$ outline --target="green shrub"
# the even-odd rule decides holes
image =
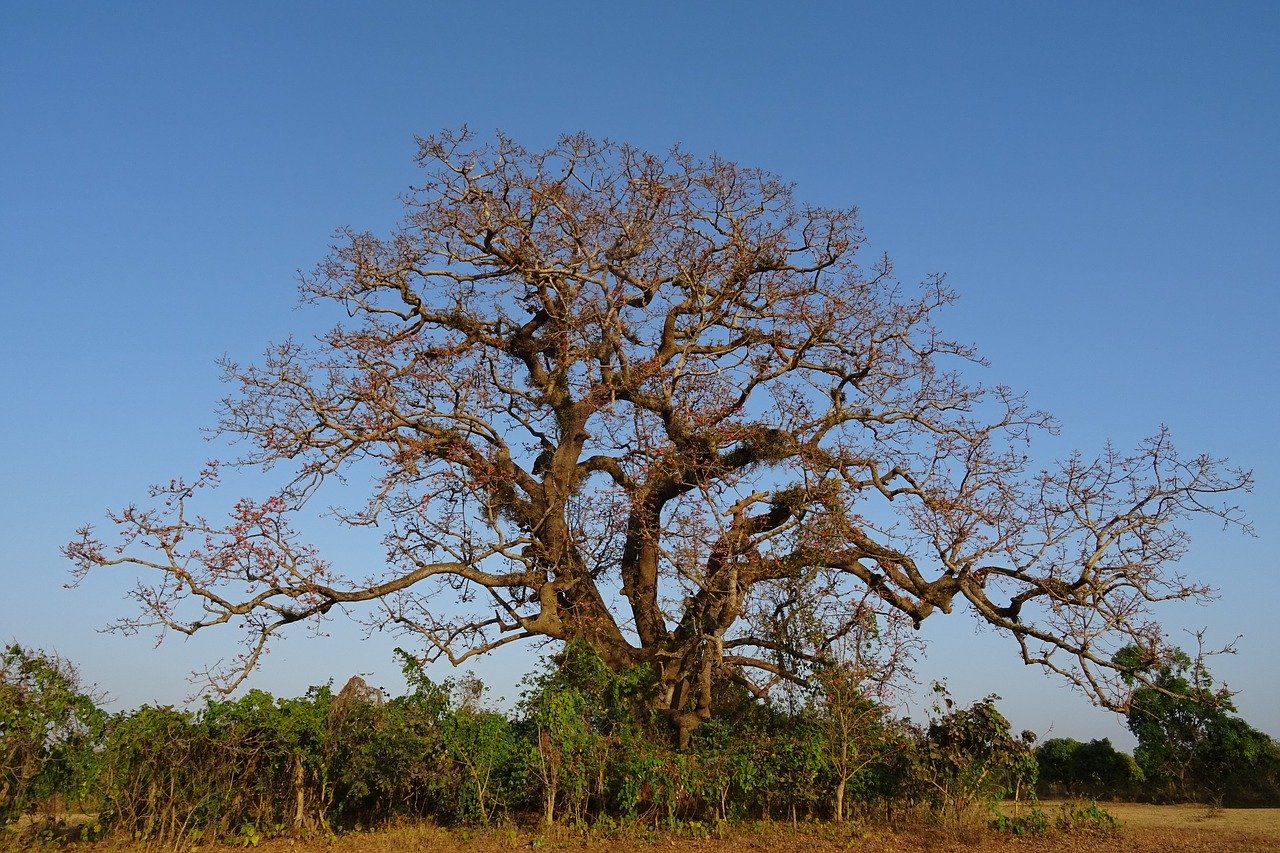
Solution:
[[[1080,833],[1092,835],[1112,835],[1118,831],[1120,825],[1113,816],[1098,805],[1095,801],[1072,801],[1061,804],[1060,813],[1055,822],[1055,829],[1065,833]]]
[[[59,797],[77,804],[89,798],[98,769],[97,750],[106,716],[97,706],[94,698],[82,687],[76,667],[54,655],[41,651],[31,651],[13,642],[0,652],[0,827],[39,805]]]
[[[1053,826],[1048,816],[1039,806],[1035,806],[1028,813],[1021,815],[1011,815],[999,814],[992,822],[992,828],[998,831],[1010,833],[1019,836],[1042,836],[1048,834]]]

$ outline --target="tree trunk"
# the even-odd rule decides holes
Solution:
[[[295,800],[295,812],[293,820],[293,827],[295,834],[301,834],[304,828],[305,820],[305,769],[301,755],[295,755],[294,778]]]
[[[554,809],[556,794],[556,787],[552,784],[548,783],[544,790],[544,810],[543,821],[544,825],[549,826],[554,823]]]

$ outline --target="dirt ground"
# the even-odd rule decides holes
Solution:
[[[1136,804],[1104,804],[1104,808],[1121,823],[1117,832],[1093,835],[1086,833],[1027,838],[995,833],[976,827],[920,827],[893,832],[851,825],[767,823],[728,828],[698,827],[679,833],[634,831],[622,837],[562,829],[543,831],[512,827],[481,830],[446,830],[425,823],[319,840],[264,839],[257,849],[285,853],[400,853],[405,850],[438,853],[504,853],[535,850],[575,853],[658,853],[662,851],[694,851],[702,853],[830,853],[853,850],[868,853],[942,853],[949,850],[976,853],[1090,853],[1106,851],[1145,853],[1184,851],[1191,853],[1263,853],[1280,850],[1280,809],[1212,809],[1202,806],[1156,806]],[[67,849],[92,853],[140,851],[148,847],[110,839],[95,843],[61,843]],[[0,841],[2,850],[57,849],[58,841],[20,840],[11,833]],[[1059,814],[1059,804],[1045,803],[1042,808],[1051,818]],[[244,849],[203,844],[196,850]]]

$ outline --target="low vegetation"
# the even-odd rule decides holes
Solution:
[[[408,654],[401,657],[409,689],[393,699],[355,677],[337,692],[326,684],[295,698],[277,698],[257,689],[235,700],[210,700],[198,711],[148,706],[110,716],[102,712],[65,661],[12,644],[4,652],[0,697],[0,814],[8,825],[39,809],[96,815],[80,828],[81,837],[108,835],[164,846],[216,843],[255,845],[274,836],[320,839],[422,821],[470,834],[523,825],[521,845],[543,838],[640,838],[652,833],[697,839],[724,838],[734,825],[756,820],[814,833],[823,825],[844,839],[904,823],[945,834],[984,828],[1009,836],[1104,836],[1115,831],[1115,819],[1089,799],[1054,808],[1040,804],[1036,793],[1097,798],[1187,799],[1207,793],[1212,803],[1276,804],[1280,797],[1280,748],[1222,707],[1194,706],[1203,721],[1196,742],[1156,751],[1158,737],[1172,738],[1184,729],[1155,726],[1156,712],[1141,701],[1145,716],[1133,723],[1140,742],[1137,759],[1116,751],[1109,742],[1046,741],[1036,749],[1032,732],[1014,733],[992,697],[959,708],[939,685],[933,717],[921,726],[894,717],[854,672],[825,672],[812,689],[762,703],[745,691],[718,688],[716,714],[679,750],[649,701],[654,682],[643,667],[618,674],[584,645],[571,645],[526,680],[523,698],[510,715],[487,705],[484,686],[472,677],[434,683]],[[1174,766],[1148,757],[1188,748],[1191,758]],[[1239,770],[1223,774],[1220,761],[1234,748]]]

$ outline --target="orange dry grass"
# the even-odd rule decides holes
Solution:
[[[1280,809],[1216,809],[1201,805],[1154,806],[1150,805],[1116,803],[1103,806],[1123,824],[1122,837],[1127,843],[1116,849],[1137,850],[1216,851],[1258,851],[1280,851]],[[1127,844],[1131,840],[1147,846],[1132,846]]]
[[[665,851],[695,851],[699,853],[843,853],[850,850],[868,853],[1107,853],[1118,850],[1133,853],[1262,853],[1280,850],[1280,810],[1219,810],[1211,814],[1205,807],[1167,807],[1127,805],[1110,810],[1124,825],[1115,835],[1057,834],[1042,838],[1021,838],[974,828],[943,828],[923,827],[893,831],[813,825],[792,829],[788,824],[735,828],[719,838],[697,839],[678,837],[584,839],[581,835],[494,831],[465,838],[439,829],[412,827],[344,838],[336,846],[337,853],[397,853],[401,851],[439,851],[443,853],[496,853],[510,851],[546,850],[561,853],[658,853]]]
[[[883,853],[1100,853],[1117,850],[1132,853],[1261,853],[1280,850],[1280,809],[1209,809],[1203,806],[1158,806],[1127,804],[1104,804],[1106,809],[1123,824],[1118,833],[1105,835],[1081,834],[1026,838],[997,834],[978,827],[956,828],[917,827],[894,830],[815,824],[759,824],[709,832],[712,837],[694,838],[683,835],[635,830],[632,835],[591,837],[561,828],[544,831],[512,827],[483,830],[447,830],[428,824],[413,824],[376,831],[348,834],[333,840],[300,841],[293,839],[264,840],[258,849],[281,853],[427,853],[505,853],[538,850],[572,853],[662,853],[673,851],[709,853]],[[140,845],[110,841],[71,845],[72,850],[132,852],[146,849]],[[0,840],[0,849],[22,849],[16,837]],[[203,845],[194,849],[212,851],[238,849],[219,845]],[[1051,818],[1059,814],[1056,803],[1043,806]]]

